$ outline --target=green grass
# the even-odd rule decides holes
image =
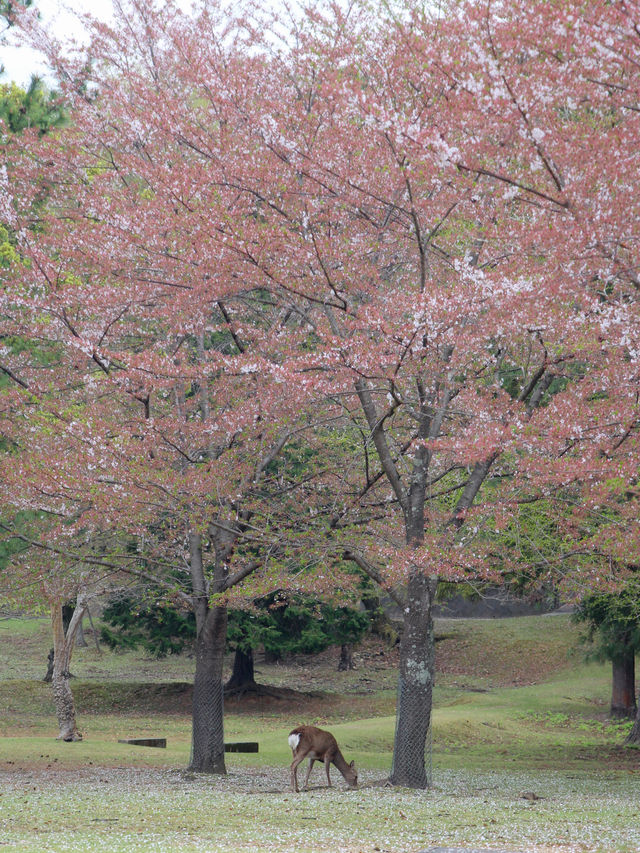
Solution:
[[[390,789],[383,784],[389,773],[394,729],[394,651],[364,650],[356,673],[335,673],[335,656],[258,669],[263,681],[317,692],[295,704],[262,703],[229,705],[225,723],[226,740],[259,740],[259,755],[228,754],[226,777],[203,777],[185,772],[190,752],[189,684],[194,661],[184,655],[158,662],[137,653],[99,655],[95,646],[77,650],[72,666],[82,743],[59,744],[49,686],[42,683],[49,641],[47,620],[0,621],[0,842],[9,849],[24,851],[238,850],[311,851],[414,851],[445,845],[538,851],[637,851],[640,847],[640,751],[622,748],[628,725],[607,720],[610,667],[584,663],[576,648],[576,631],[566,617],[534,617],[525,619],[446,621],[437,630],[453,637],[439,643],[433,731],[433,787],[423,792]],[[334,769],[335,790],[326,790],[322,770],[316,765],[309,793],[289,794],[287,732],[302,721],[331,727],[344,751],[359,767],[361,788],[348,792]],[[166,736],[167,749],[142,748],[116,742],[131,737]],[[539,799],[522,798],[529,791]]]

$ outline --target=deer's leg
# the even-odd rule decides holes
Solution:
[[[299,764],[301,763],[305,756],[303,753],[301,756],[295,757],[291,765],[291,787],[293,792],[299,792],[298,784],[297,779],[297,769]]]
[[[330,776],[330,766],[331,762],[329,758],[325,756],[324,763],[327,777],[328,787],[332,787]]]
[[[306,790],[308,785],[308,781],[313,767],[314,761],[317,759],[311,758],[309,760],[309,764],[303,788]]]

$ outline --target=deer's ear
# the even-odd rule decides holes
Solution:
[[[354,769],[355,767],[355,762],[356,761],[352,760],[349,765],[351,769]]]

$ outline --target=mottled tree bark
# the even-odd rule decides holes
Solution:
[[[436,584],[435,580],[416,572],[411,577],[408,582],[404,624],[401,641],[393,762],[390,780],[394,785],[415,788],[426,788],[429,783],[425,763],[425,751],[431,719],[432,697],[434,681],[434,648],[433,625],[431,610]]]
[[[73,696],[69,682],[70,677],[69,666],[78,628],[86,609],[87,599],[80,593],[77,598],[76,606],[66,631],[63,622],[63,603],[59,601],[53,603],[51,609],[54,646],[54,654],[52,676],[51,680],[53,691],[54,701],[59,728],[58,739],[68,742],[81,740],[82,736],[77,729],[75,707]]]
[[[223,667],[226,642],[227,620],[227,608],[223,606],[209,606],[209,593],[219,591],[215,585],[222,586],[224,567],[218,558],[214,569],[214,590],[209,590],[206,582],[202,557],[202,540],[199,534],[193,532],[190,536],[190,565],[197,635],[196,644],[196,669],[194,681],[192,716],[192,748],[190,769],[196,772],[215,774],[226,774],[224,742]]]
[[[196,646],[196,670],[194,684],[192,722],[192,751],[190,769],[200,773],[226,774],[224,742],[224,727],[223,684],[222,680],[227,621],[227,607],[210,607],[207,612],[197,637]]]

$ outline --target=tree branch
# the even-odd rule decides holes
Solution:
[[[358,379],[356,383],[356,390],[364,412],[380,462],[395,494],[405,514],[408,510],[406,493],[389,448],[382,426],[384,419],[379,417],[369,388],[364,379]]]

